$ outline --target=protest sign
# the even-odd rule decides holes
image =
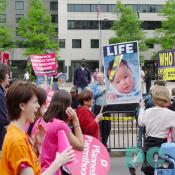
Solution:
[[[161,80],[175,80],[175,53],[174,49],[170,49],[172,50],[163,50],[158,52],[158,79]]]
[[[119,43],[115,44],[109,45],[103,47],[104,59],[104,71],[106,86],[107,92],[107,96],[106,96],[108,105],[109,104],[122,104],[137,103],[141,100],[141,96],[140,65],[139,60],[138,45],[138,41],[134,41],[132,42]]]
[[[10,58],[9,53],[4,52],[0,52],[0,62],[5,64],[9,64],[9,56]]]
[[[64,86],[64,85],[66,81],[66,75],[67,74],[63,73],[59,75],[58,80],[59,87]]]
[[[57,70],[58,66],[55,58],[55,54],[42,54],[40,55],[31,55],[30,57],[33,69],[35,73],[35,75],[40,76],[52,76],[57,74]]]
[[[82,151],[75,151],[76,158],[75,162],[73,162],[67,165],[68,168],[72,174],[73,175],[108,175],[110,168],[110,157],[108,152],[105,147],[100,141],[95,138],[91,137],[93,136],[84,135],[84,150]]]

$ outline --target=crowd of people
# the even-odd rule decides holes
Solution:
[[[0,175],[7,175],[11,174],[16,175],[49,175],[53,174],[58,175],[72,175],[65,165],[69,162],[73,162],[75,158],[74,150],[82,151],[84,148],[83,134],[90,135],[101,141],[106,148],[108,148],[107,142],[111,131],[111,120],[101,120],[103,116],[110,116],[106,98],[106,88],[104,78],[104,74],[96,69],[93,75],[94,82],[91,84],[91,73],[87,67],[84,58],[80,67],[75,70],[73,83],[74,85],[69,92],[58,88],[54,88],[54,92],[48,109],[46,106],[47,93],[44,88],[38,87],[26,78],[25,81],[16,80],[9,83],[9,69],[7,65],[0,63]],[[175,127],[175,87],[172,91],[171,95],[164,81],[155,81],[152,88],[150,81],[150,74],[148,71],[141,74],[143,81],[149,82],[146,88],[147,94],[141,102],[136,114],[140,133],[138,144],[143,134],[145,135],[144,148],[145,158],[149,148],[155,147],[160,147],[162,143],[166,142],[170,130]],[[71,146],[67,148],[61,153],[58,152],[58,144],[60,144],[59,135],[60,130],[64,131]],[[142,171],[147,175],[154,175],[154,168],[149,165],[145,160],[142,167]],[[135,175],[136,173],[134,167],[130,167],[130,174]],[[127,70],[127,65],[123,62],[122,65]],[[86,87],[90,85],[90,89]],[[128,75],[130,71],[128,68]]]

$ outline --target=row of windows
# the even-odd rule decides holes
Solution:
[[[58,15],[54,14],[51,14],[51,22],[54,23],[58,23]],[[2,14],[1,16],[0,14],[0,23],[6,23],[6,14]],[[16,23],[19,23],[19,20],[24,17],[24,14],[16,14]]]
[[[72,39],[72,48],[81,48],[82,46],[82,40],[80,39]],[[92,39],[91,38],[90,43],[91,48],[99,48],[99,40],[97,39]],[[61,48],[65,48],[66,42],[65,44],[65,39],[59,39],[59,47]],[[147,47],[150,48],[154,48],[154,44],[147,44],[146,42]]]
[[[24,1],[17,1],[16,0],[15,5],[16,10],[24,10]],[[50,3],[50,10],[58,10],[58,2],[53,1],[51,2]]]
[[[113,12],[115,10],[116,4],[68,4],[67,6],[68,12],[97,12],[97,10],[98,8],[100,12]],[[161,5],[144,4],[126,4],[126,6],[128,6],[132,8],[135,12],[146,13],[157,13],[161,11],[163,6]]]
[[[91,21],[93,20],[68,20],[68,30],[98,30],[99,28],[99,21],[95,20]],[[161,26],[161,21],[143,21],[142,24],[142,28],[145,30],[153,30],[157,28],[160,28]],[[110,30],[112,26],[113,22],[114,21],[100,21],[101,26],[100,24],[102,30]]]
[[[82,40],[80,39],[72,39],[72,48],[82,48]],[[90,42],[90,47],[93,48],[99,48],[99,40],[97,39],[91,39]],[[65,48],[66,42],[65,44],[65,39],[59,39],[59,47],[61,48]]]

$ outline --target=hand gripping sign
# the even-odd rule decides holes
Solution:
[[[84,135],[84,150],[82,151],[75,151],[76,157],[76,158],[75,162],[73,162],[67,165],[67,167],[73,175],[108,175],[110,168],[110,157],[108,152],[105,147],[100,141],[93,137],[92,136]]]

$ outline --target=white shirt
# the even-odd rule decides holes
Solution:
[[[138,122],[140,127],[141,126],[145,126],[146,128],[146,137],[150,136],[153,137],[159,138],[163,138],[163,139],[168,137],[168,133],[170,128],[175,128],[175,112],[170,110],[166,108],[157,107],[153,107],[144,111],[144,109],[142,108],[140,108]]]

